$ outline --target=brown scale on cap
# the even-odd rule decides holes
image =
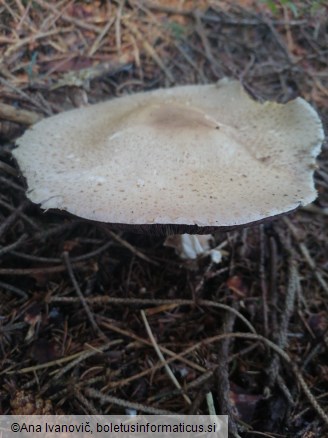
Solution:
[[[66,112],[38,122],[17,141],[19,147],[12,151],[27,181],[29,198],[45,209],[60,209],[90,220],[107,223],[125,229],[171,233],[207,233],[216,229],[229,229],[264,220],[284,213],[313,201],[317,195],[313,180],[313,168],[323,140],[323,130],[319,117],[313,108],[300,97],[283,105],[272,102],[259,103],[250,98],[238,82],[224,79],[215,84],[182,86],[131,95],[84,108]]]
[[[206,118],[206,114],[194,108],[175,104],[164,104],[166,105],[155,107],[149,113],[149,122],[151,126],[160,129],[185,129],[190,130],[211,129],[216,129],[219,125],[213,120]]]

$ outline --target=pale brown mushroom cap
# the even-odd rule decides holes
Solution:
[[[317,196],[313,179],[315,157],[319,154],[324,136],[321,121],[313,108],[300,97],[283,105],[273,102],[259,103],[250,98],[238,82],[224,79],[214,85],[191,85],[153,91],[122,97],[81,109],[71,110],[43,120],[32,127],[17,142],[18,146],[13,153],[27,181],[29,199],[47,209],[61,209],[86,219],[115,224],[126,224],[131,226],[169,224],[182,231],[191,230],[198,232],[217,227],[232,227],[255,222],[293,210],[299,206],[312,202]]]

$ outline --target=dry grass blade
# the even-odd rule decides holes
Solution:
[[[284,360],[285,363],[289,365],[290,369],[293,373],[301,387],[304,393],[313,407],[317,413],[325,423],[328,427],[328,417],[324,410],[318,403],[316,399],[311,392],[302,375],[296,364],[292,360],[284,350],[279,347],[279,346],[263,336],[250,333],[240,333],[228,333],[220,335],[215,336],[196,343],[179,354],[178,356],[186,355],[197,349],[204,345],[210,344],[222,341],[226,339],[231,339],[238,338],[243,339],[256,340],[262,342],[263,344],[271,349],[280,356],[280,358]]]
[[[180,384],[176,378],[165,360],[165,359],[157,343],[149,325],[145,312],[141,309],[141,314],[147,333],[156,352],[166,371],[169,377],[172,381],[173,383],[176,387],[178,389],[182,392],[183,397],[188,404],[191,404],[191,401],[187,394],[184,393]]]
[[[101,33],[100,33],[90,49],[88,54],[90,55],[88,56],[93,56],[97,51],[101,43],[101,42],[110,29],[113,24],[114,24],[115,20],[115,18],[110,19],[112,20],[108,20],[107,24],[104,27]]]
[[[142,44],[144,49],[149,56],[151,57],[164,73],[170,84],[171,84],[175,83],[175,79],[170,71],[166,66],[151,44],[147,41],[138,29],[133,23],[127,19],[126,18],[123,22],[124,26],[126,26],[135,36]]]
[[[110,323],[103,318],[99,318],[103,326],[110,330],[133,339],[139,343],[146,345],[153,345],[150,341],[140,337],[129,331],[125,330]],[[179,358],[182,362],[198,371],[202,372],[206,372],[206,368],[203,367],[198,364],[191,361],[185,358]],[[177,354],[170,350],[162,346],[157,346],[161,352],[171,356],[171,361],[177,358]],[[167,361],[163,361],[162,365],[169,362]],[[151,370],[147,370],[147,373],[152,371]],[[133,380],[135,377],[133,375]],[[120,386],[121,384],[123,382],[120,382]],[[116,385],[113,383],[114,387]]]
[[[64,367],[60,369],[60,371],[53,372],[54,379],[58,379],[73,368],[78,364],[95,355],[101,353],[105,352],[105,351],[114,346],[122,343],[122,340],[118,339],[119,340],[110,341],[103,345],[95,347],[89,346],[89,349],[85,351],[80,353],[79,356]]]
[[[126,248],[133,253],[133,254],[142,259],[153,265],[158,266],[158,263],[152,260],[145,255],[140,251],[135,248],[135,247],[125,240],[112,231],[109,230],[105,228],[103,228],[106,234],[112,238],[124,247]]]
[[[73,271],[68,252],[64,251],[63,253],[63,257],[66,267],[75,290],[82,304],[91,324],[91,325],[96,333],[104,340],[108,341],[107,337],[101,330],[98,326],[95,319],[93,314],[90,309],[80,288]]]
[[[295,227],[290,221],[288,218],[284,218],[284,221],[290,230],[305,260],[309,266],[313,271],[313,272],[319,283],[327,295],[328,293],[328,285],[326,281],[318,269],[315,262],[311,256],[306,246],[303,242],[300,241],[297,231]]]
[[[84,20],[79,19],[71,16],[65,13],[61,12],[52,4],[43,0],[35,0],[36,3],[45,9],[54,13],[58,16],[60,16],[63,20],[83,29],[85,29],[94,32],[99,33],[102,31],[98,28],[99,27],[92,24],[88,23]]]
[[[103,296],[93,296],[95,297],[86,298],[86,301],[90,304],[99,304],[104,303],[131,305],[129,306],[141,305],[147,307],[150,305],[171,305],[176,307],[185,305],[190,306],[198,306],[211,307],[223,310],[230,312],[238,317],[248,328],[251,332],[256,333],[255,329],[249,321],[237,310],[230,306],[212,301],[206,300],[201,299],[196,301],[184,299],[177,299],[173,300],[165,299],[150,299],[136,298],[128,299],[115,297]],[[72,303],[76,301],[76,299],[72,297],[53,297],[50,301],[59,303],[60,302]]]

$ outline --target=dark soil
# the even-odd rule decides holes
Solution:
[[[217,414],[230,414],[230,436],[253,437],[324,437],[327,432],[328,378],[327,350],[328,346],[328,150],[324,144],[315,176],[319,197],[311,206],[265,224],[215,235],[215,245],[222,245],[223,261],[216,265],[206,257],[192,263],[181,260],[171,248],[163,246],[164,237],[109,231],[101,226],[40,209],[26,199],[23,180],[11,156],[15,141],[34,117],[50,115],[74,107],[133,92],[183,84],[212,83],[225,76],[238,78],[256,99],[284,102],[301,95],[315,107],[325,124],[328,119],[328,10],[323,1],[272,2],[164,1],[158,3],[142,1],[70,1],[60,2],[5,0],[0,5],[0,101],[14,108],[30,111],[23,121],[4,113],[0,122],[0,413],[125,414],[131,412],[209,414],[208,394],[212,396]],[[150,329],[180,387],[176,387],[150,341]]]

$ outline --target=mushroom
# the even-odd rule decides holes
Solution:
[[[195,260],[200,257],[209,256],[212,262],[217,264],[221,262],[222,258],[222,254],[219,247],[213,248],[211,247],[214,242],[214,237],[210,234],[199,235],[193,234],[194,235],[186,234],[179,235],[168,235],[163,245],[169,247],[174,248],[176,253],[181,259],[186,260]]]
[[[27,181],[29,199],[44,209],[60,209],[90,220],[108,223],[117,228],[174,233],[208,233],[218,229],[229,229],[271,218],[312,202],[317,196],[313,179],[315,157],[319,154],[324,135],[321,121],[312,106],[301,98],[282,104],[271,102],[260,103],[250,98],[238,81],[223,79],[216,84],[181,86],[130,95],[52,116],[37,123],[17,141],[18,146],[13,153]]]

